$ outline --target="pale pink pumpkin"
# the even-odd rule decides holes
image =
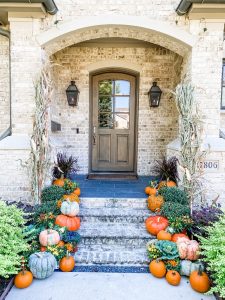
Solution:
[[[177,246],[179,253],[180,258],[183,259],[187,259],[193,261],[193,260],[197,260],[199,257],[199,244],[197,241],[193,240],[188,240],[185,238],[179,238],[177,242]]]
[[[48,246],[55,245],[59,243],[60,239],[59,233],[55,230],[49,229],[42,231],[39,236],[39,241],[42,246]]]

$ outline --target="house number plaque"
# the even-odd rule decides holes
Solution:
[[[219,160],[207,160],[199,162],[198,167],[202,170],[208,172],[215,172],[219,171]]]

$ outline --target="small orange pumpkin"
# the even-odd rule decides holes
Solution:
[[[18,273],[15,277],[14,282],[14,284],[16,287],[21,289],[26,288],[31,285],[31,284],[33,280],[33,275],[30,271],[24,270],[22,270],[22,271]]]
[[[156,277],[159,278],[161,278],[165,276],[166,274],[166,267],[163,261],[156,260],[152,260],[150,264],[149,265],[149,269],[151,274]]]
[[[64,183],[65,179],[63,178],[59,178],[61,179],[57,179],[53,181],[53,185],[56,185],[62,187],[64,186]]]
[[[169,270],[166,275],[166,279],[168,283],[174,286],[176,286],[180,284],[181,278],[180,274],[177,271],[173,270]]]
[[[61,214],[56,217],[55,224],[60,226],[63,227],[68,227],[66,228],[70,231],[74,231],[79,229],[80,227],[80,218],[78,217],[69,217]]]
[[[149,233],[153,235],[157,235],[159,232],[160,231],[165,229],[168,225],[168,220],[165,218],[161,216],[151,216],[147,218],[145,222],[146,228]]]
[[[200,293],[206,293],[210,288],[210,281],[208,275],[204,272],[202,270],[202,266],[199,266],[199,269],[194,271],[190,274],[190,279],[189,277],[191,287],[196,291]]]
[[[67,256],[63,257],[60,261],[59,266],[60,270],[64,272],[70,272],[74,269],[75,263],[74,257],[67,254]]]
[[[157,239],[160,240],[166,240],[171,241],[171,239],[172,237],[170,233],[164,230],[161,230],[157,235]]]
[[[176,243],[180,238],[185,238],[189,240],[190,240],[188,236],[186,234],[182,233],[176,233],[172,235],[172,237],[171,241]]]
[[[65,243],[64,241],[60,240],[58,244],[57,243],[57,247],[64,247]]]
[[[158,185],[158,189],[161,189],[163,187],[176,187],[177,186],[175,182],[170,180],[166,180],[168,181],[161,181]]]
[[[75,194],[79,197],[81,193],[81,191],[79,187],[78,187],[72,192]]]
[[[150,187],[148,186],[146,186],[145,188],[145,192],[148,196],[150,192]]]
[[[164,202],[163,197],[160,195],[150,195],[148,198],[148,207],[151,211],[155,212],[159,212]]]
[[[63,194],[63,199],[68,200],[71,202],[75,202],[79,203],[80,201],[78,195],[74,194],[76,193],[70,193],[72,194],[64,195]]]
[[[66,249],[70,252],[72,252],[74,249],[73,245],[70,243],[66,243],[65,245]]]
[[[45,252],[47,249],[47,247],[43,246],[41,246],[40,249],[41,252]]]

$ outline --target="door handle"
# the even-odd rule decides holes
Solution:
[[[96,145],[96,126],[93,126],[93,145]]]

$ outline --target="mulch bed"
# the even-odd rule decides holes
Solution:
[[[14,278],[12,277],[8,279],[0,278],[0,300],[4,300],[6,296],[10,290],[13,284],[13,280]]]

